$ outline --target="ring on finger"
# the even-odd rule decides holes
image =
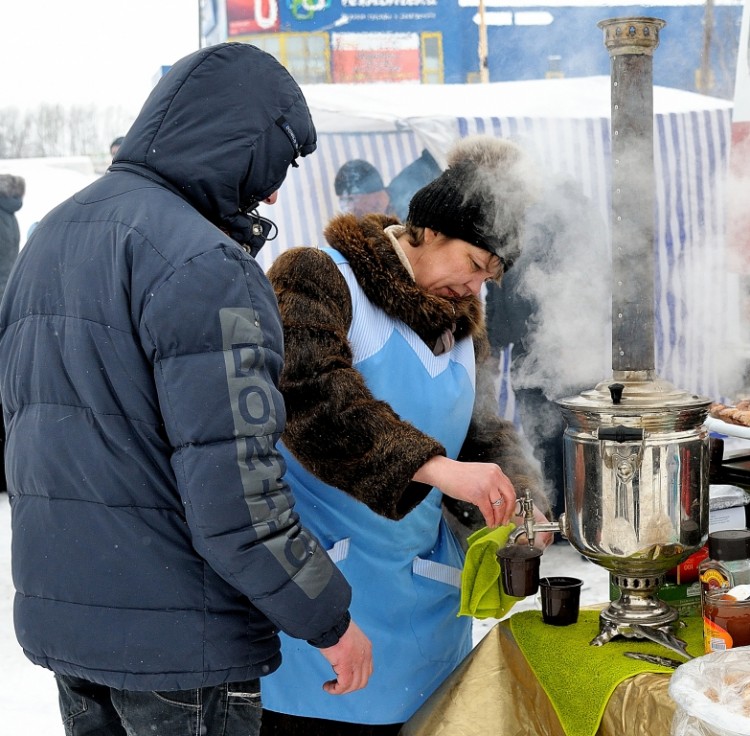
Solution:
[[[497,507],[503,505],[504,501],[504,499],[500,498],[492,502],[492,505]]]

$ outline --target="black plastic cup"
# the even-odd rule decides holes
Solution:
[[[571,577],[548,577],[540,579],[539,586],[541,593],[542,615],[544,623],[557,626],[567,626],[577,622],[580,608],[580,592],[583,580]]]
[[[498,550],[497,555],[501,570],[502,587],[507,595],[520,598],[535,594],[538,590],[539,582],[540,559],[542,554],[542,550],[525,544],[511,544]]]

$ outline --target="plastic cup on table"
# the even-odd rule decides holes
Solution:
[[[572,577],[557,576],[555,577],[547,577],[540,579],[539,584],[542,608],[542,616],[544,623],[557,626],[565,626],[577,623],[580,607],[580,592],[583,580]]]

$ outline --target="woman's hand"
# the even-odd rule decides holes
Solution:
[[[491,528],[507,524],[513,517],[516,506],[516,492],[511,482],[498,465],[492,463],[460,462],[441,456],[435,456],[425,463],[413,476],[414,480],[436,487],[448,496],[474,504],[483,515],[486,525]]]

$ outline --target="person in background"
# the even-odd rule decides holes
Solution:
[[[337,172],[334,181],[334,189],[339,201],[340,210],[344,213],[350,213],[359,217],[372,212],[386,213],[390,211],[390,201],[381,176],[375,166],[362,159],[353,159],[344,163]]]
[[[20,176],[8,174],[0,174],[0,298],[4,291],[9,275],[18,255],[20,247],[20,230],[16,214],[22,207],[25,194],[25,179]]]
[[[436,160],[428,150],[424,149],[418,158],[408,165],[392,179],[387,188],[389,197],[390,211],[398,217],[400,221],[404,222],[408,215],[409,204],[413,195],[420,189],[438,177],[442,171]]]
[[[9,174],[0,174],[0,299],[4,292],[9,275],[19,253],[20,245],[20,229],[16,214],[22,207],[25,194],[25,181],[23,177]],[[0,423],[0,459],[4,460],[5,442],[5,427]],[[0,492],[7,492],[3,461],[2,472],[0,476]]]
[[[280,666],[279,630],[300,639],[326,664],[326,675],[307,686],[334,700],[366,685],[372,667],[370,643],[348,613],[352,590],[316,538],[301,523],[276,444],[285,426],[285,409],[278,386],[283,360],[282,328],[272,287],[254,258],[273,225],[256,213],[258,203],[273,204],[290,166],[316,149],[316,132],[303,94],[288,72],[270,55],[248,44],[228,43],[202,49],[176,62],[149,95],[106,174],[44,216],[20,255],[0,307],[0,391],[8,436],[7,463],[11,511],[15,633],[29,660],[55,672],[66,733],[141,736],[253,735],[258,733],[261,711],[259,679]]]
[[[440,175],[441,169],[431,154],[425,149],[420,156],[395,176],[386,188],[377,167],[362,159],[355,159],[348,161],[339,168],[334,181],[334,189],[338,197],[341,212],[353,214],[360,217],[370,213],[394,214],[402,223],[408,215],[409,203],[415,192]]]
[[[523,250],[513,270],[499,283],[489,283],[485,299],[489,342],[496,361],[504,349],[511,345],[511,381],[521,427],[541,465],[555,518],[564,511],[563,417],[556,400],[594,387],[606,375],[610,341],[611,269],[605,224],[592,202],[573,178],[559,174],[547,176],[545,194],[528,209]]]
[[[111,142],[110,147],[110,155],[113,160],[124,140],[124,136],[118,136]]]
[[[494,528],[515,518],[516,496],[529,489],[537,502],[536,519],[546,521],[547,504],[537,466],[525,456],[514,426],[497,415],[480,296],[483,283],[501,278],[518,258],[522,220],[532,191],[519,149],[508,141],[484,136],[459,141],[449,156],[449,169],[414,195],[405,225],[386,215],[338,215],[326,227],[327,248],[295,248],[278,256],[268,273],[277,295],[283,320],[286,356],[281,385],[289,416],[281,447],[288,464],[290,482],[306,519],[353,586],[352,613],[372,639],[375,670],[367,688],[344,699],[325,699],[307,684],[321,677],[320,664],[290,637],[283,637],[282,668],[264,681],[263,736],[386,736],[395,733],[471,650],[471,618],[458,618],[463,551],[442,513],[444,497],[478,509],[483,524]]]

